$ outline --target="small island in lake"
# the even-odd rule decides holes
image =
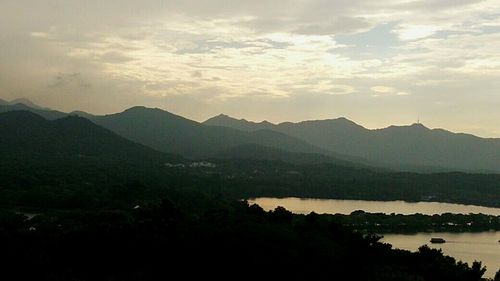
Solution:
[[[442,238],[431,238],[430,242],[435,244],[439,244],[446,243],[446,240]]]

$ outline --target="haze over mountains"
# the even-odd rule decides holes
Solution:
[[[54,120],[62,118],[67,116],[69,114],[49,109],[44,109],[37,106],[33,107],[27,105],[23,103],[5,102],[4,103],[0,102],[0,112],[19,111],[29,111],[41,116],[49,120]]]
[[[252,132],[245,132],[231,128],[207,126],[162,110],[142,107],[133,107],[123,112],[109,115],[89,117],[92,121],[129,139],[149,146],[160,151],[175,153],[191,158],[202,158],[213,157],[229,148],[244,144],[257,144],[281,149],[293,152],[328,153],[328,152],[300,140],[275,131],[267,130],[256,130]]]
[[[134,107],[119,113],[101,116],[96,116],[80,111],[76,111],[68,114],[57,111],[34,109],[22,104],[0,106],[0,112],[19,110],[28,110],[50,120],[55,120],[70,115],[77,115],[85,118],[126,138],[163,152],[180,154],[188,158],[208,158],[223,155],[228,156],[236,147],[254,144],[277,149],[282,152],[273,155],[283,154],[284,158],[289,159],[292,155],[285,152],[315,153],[319,160],[328,158],[330,162],[337,162],[337,159],[324,155],[335,156],[332,153],[309,144],[301,140],[271,130],[257,130],[253,132],[246,132],[230,128],[207,126],[162,110],[142,107]],[[349,165],[348,161],[338,160],[341,164]],[[268,155],[258,154],[262,157],[267,159]],[[297,154],[294,158],[301,158]],[[276,156],[271,159],[276,160]]]
[[[500,172],[500,140],[480,138],[472,135],[454,133],[440,129],[430,129],[421,124],[415,124],[408,126],[392,126],[384,129],[370,130],[344,118],[275,124],[267,122],[256,123],[237,119],[224,115],[220,115],[201,123],[175,115],[163,110],[140,107],[134,107],[119,113],[101,116],[97,116],[82,112],[65,113],[41,108],[28,102],[31,106],[24,104],[1,101],[0,112],[19,110],[28,110],[52,121],[68,115],[79,115],[125,138],[163,152],[176,153],[188,158],[203,159],[214,157],[229,158],[254,158],[287,161],[298,161],[302,158],[315,162],[333,162],[344,165],[357,165],[355,163],[399,170],[426,172],[445,171]]]
[[[467,134],[454,133],[441,129],[430,129],[421,124],[415,124],[408,126],[392,126],[382,129],[370,130],[344,118],[325,120],[305,121],[297,123],[287,122],[275,125],[268,122],[255,123],[244,120],[238,120],[225,115],[220,115],[203,122],[208,125],[230,127],[248,131],[258,130],[264,128],[287,134],[327,150],[382,163],[392,168],[401,168],[411,170],[447,170],[470,171],[500,171],[500,139],[486,139]]]
[[[28,161],[36,159],[45,161],[52,159],[70,161],[81,161],[91,159],[101,161],[131,161],[139,163],[154,161],[162,163],[166,161],[179,160],[179,156],[161,153],[150,148],[130,141],[84,118],[76,116],[69,116],[54,120],[48,120],[34,113],[25,111],[0,112],[0,153],[3,161]]]
[[[34,109],[48,109],[39,106],[35,104],[29,100],[25,98],[18,98],[10,101],[8,101],[1,99],[0,100],[0,105],[13,105],[22,104]]]

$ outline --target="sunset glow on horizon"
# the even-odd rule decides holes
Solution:
[[[378,128],[396,124],[413,124],[419,117],[425,125],[490,137],[500,137],[500,91],[500,0],[472,1],[363,1],[288,0],[282,1],[185,1],[137,0],[109,1],[43,0],[27,4],[23,1],[0,1],[0,98],[8,100],[25,97],[43,106],[65,111],[82,110],[99,114],[118,112],[135,105],[158,107],[200,122],[220,113],[250,120],[278,122],[346,117],[368,128]]]

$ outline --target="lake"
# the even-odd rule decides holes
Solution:
[[[393,245],[394,248],[416,251],[421,246],[425,244],[433,248],[442,249],[445,254],[453,257],[456,259],[468,262],[470,266],[474,260],[480,260],[488,269],[484,277],[494,277],[496,271],[500,269],[500,239],[500,232],[482,232],[478,233],[427,233],[407,234],[386,234],[382,241]],[[441,244],[432,244],[428,241],[433,237],[440,237],[445,239],[447,243]]]
[[[251,204],[256,203],[266,210],[271,210],[281,205],[294,213],[307,214],[313,211],[320,214],[349,214],[354,211],[359,210],[372,213],[393,213],[405,215],[419,213],[429,215],[448,213],[462,214],[479,213],[500,216],[500,209],[468,205],[431,202],[378,201],[348,200],[323,199],[277,198],[255,198],[247,201]],[[475,260],[480,260],[488,269],[484,277],[492,277],[500,267],[500,232],[481,232],[479,233],[428,233],[406,234],[386,234],[382,241],[391,244],[396,248],[415,251],[421,246],[426,244],[434,248],[441,248],[445,254],[470,264]],[[442,237],[448,242],[444,244],[434,244],[428,243],[432,237]]]
[[[479,213],[490,215],[500,216],[500,208],[492,208],[479,206],[432,202],[416,202],[394,201],[375,201],[353,200],[321,199],[305,199],[288,197],[290,198],[257,198],[247,200],[251,204],[256,203],[267,211],[275,208],[281,206],[294,213],[307,214],[313,211],[320,214],[324,213],[329,214],[349,214],[354,211],[359,210],[372,213],[384,213],[389,214],[393,213],[406,215],[418,213],[429,215],[448,213],[462,214]]]

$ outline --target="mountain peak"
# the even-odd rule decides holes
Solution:
[[[218,115],[213,117],[202,123],[209,126],[215,126],[228,127],[244,131],[254,131],[273,128],[275,125],[265,120],[261,122],[257,123],[258,122],[249,121],[245,119],[237,119],[227,115],[223,114]]]
[[[142,111],[144,111],[152,109],[153,108],[148,108],[144,106],[135,106],[131,107],[123,111],[125,112]]]
[[[218,115],[208,119],[203,123],[205,123],[209,124],[210,123],[223,121],[236,122],[251,124],[268,125],[274,125],[274,124],[266,120],[264,120],[260,122],[254,122],[243,118],[239,119],[235,118],[225,114],[222,113]]]
[[[410,125],[392,125],[386,128],[380,129],[376,129],[376,131],[382,131],[386,130],[393,131],[412,132],[418,132],[431,131],[431,130],[421,123],[414,123]]]
[[[167,111],[159,108],[151,108],[143,106],[134,106],[123,111],[122,114],[141,114],[160,115],[164,115],[175,116],[181,118],[183,118]]]
[[[118,113],[101,116],[98,118],[92,118],[97,124],[110,127],[119,132],[123,133],[131,128],[131,123],[142,128],[143,132],[148,130],[148,128],[157,128],[150,133],[157,134],[157,130],[164,130],[167,132],[171,132],[178,129],[179,126],[187,126],[192,127],[201,126],[198,122],[184,118],[184,117],[174,114],[159,108],[150,108],[143,106],[135,106]]]
[[[15,157],[31,157],[35,155],[49,158],[55,156],[59,159],[73,159],[77,155],[87,156],[89,161],[104,161],[117,160],[121,161],[148,162],[154,159],[158,159],[162,162],[167,159],[173,159],[169,156],[126,139],[107,129],[97,125],[86,118],[80,117],[74,115],[55,120],[48,120],[32,112],[26,111],[11,111],[0,114],[0,135],[5,135],[9,138],[2,138],[2,144],[0,152],[7,150],[14,155],[23,154]]]
[[[221,113],[222,114],[217,115],[206,120],[205,122],[223,121],[238,121],[237,119],[225,114]]]
[[[95,116],[91,114],[83,111],[77,110],[72,112],[68,114],[71,115],[73,115],[86,118],[90,120]]]
[[[282,125],[291,126],[317,126],[330,129],[335,128],[341,128],[345,129],[350,128],[363,130],[367,130],[365,128],[358,124],[344,117],[341,117],[333,119],[313,120],[302,121],[297,123],[293,123],[289,122],[282,123]]]
[[[334,121],[340,122],[346,124],[358,126],[360,126],[360,125],[351,120],[346,118],[347,117],[340,117],[333,120],[336,120]]]
[[[428,130],[430,128],[428,128],[424,125],[421,123],[414,123],[409,126],[410,128],[419,129],[424,129]]]
[[[203,122],[204,124],[209,125],[221,125],[221,123],[232,122],[238,122],[241,120],[237,120],[237,119],[225,114],[222,113],[220,114],[210,118]]]
[[[36,109],[42,110],[46,110],[49,108],[45,108],[37,105],[33,103],[33,102],[26,98],[18,98],[7,103],[11,105],[22,104],[31,108]]]

